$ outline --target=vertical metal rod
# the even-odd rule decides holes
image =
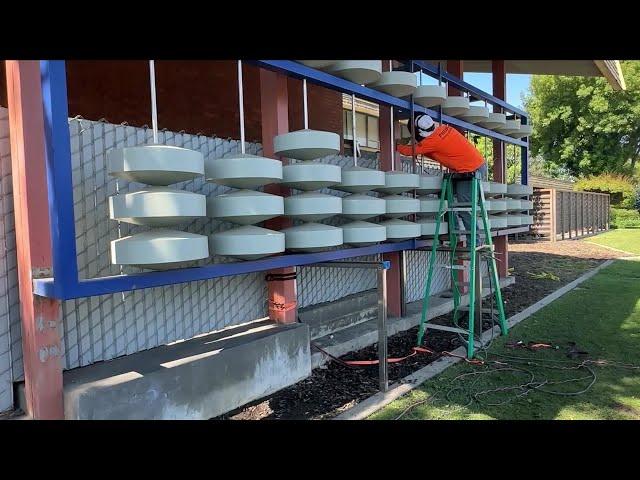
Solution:
[[[401,314],[402,317],[406,316],[406,296],[407,274],[407,260],[405,251],[399,251],[400,265],[400,274],[401,288],[400,290],[401,296],[400,300]]]
[[[243,88],[243,84],[242,61],[238,60],[237,64],[238,74],[238,87],[239,103],[240,125],[241,154],[245,155],[245,126],[244,109]]]
[[[442,84],[442,67],[441,62],[438,62],[438,85],[441,86]],[[442,103],[438,105],[438,123],[442,125]],[[444,165],[440,164],[440,171],[443,172],[443,166]]]
[[[380,391],[385,392],[388,390],[388,375],[387,352],[387,292],[386,269],[380,268],[378,271],[378,284],[377,288],[378,298],[378,349],[379,371],[379,385]]]
[[[395,148],[394,125],[394,112],[392,104],[390,107],[390,140],[391,158],[391,162],[392,170],[396,170],[395,163]],[[392,60],[389,60],[389,72],[393,71],[393,67]]]
[[[476,292],[475,305],[471,307],[475,309],[475,314],[476,334],[481,338],[483,333],[482,316],[482,292],[483,288],[482,281],[482,271],[481,267],[482,263],[477,261],[476,264],[475,274],[476,276]],[[482,260],[482,255],[478,252],[476,254]]]
[[[393,106],[390,106],[390,129],[391,139],[390,143],[391,157],[391,164],[392,170],[396,171],[395,164],[395,151],[394,122],[394,115]]]
[[[308,125],[308,113],[307,92],[307,82],[306,78],[304,79],[303,80],[303,98],[304,120],[304,128],[305,130],[309,128]]]
[[[356,99],[355,94],[352,94],[352,126],[353,148],[353,154],[354,166],[357,166],[357,144],[356,115],[356,106],[355,108]]]
[[[476,276],[475,271],[477,267],[476,233],[477,227],[477,216],[478,188],[479,180],[473,177],[471,192],[471,224],[470,241],[467,243],[470,251],[470,273],[469,280],[470,284],[469,293],[469,316],[467,354],[468,358],[473,358],[474,354],[474,330],[475,326],[474,321],[481,322],[481,318],[475,319],[475,306],[476,284],[475,286]],[[498,284],[495,288],[499,288]]]
[[[416,173],[416,159],[415,136],[414,131],[415,127],[414,120],[414,111],[415,113],[414,104],[414,97],[412,93],[410,96],[410,116],[407,124],[408,128],[411,135],[412,151],[412,168],[411,173]],[[411,65],[411,72],[414,73],[414,64],[412,60]],[[416,197],[416,193],[414,189],[413,194],[414,198]],[[419,73],[421,77],[421,70]]]
[[[153,138],[154,144],[158,144],[158,129],[157,106],[156,84],[155,71],[155,64],[154,60],[149,60],[150,85],[151,99],[152,121]]]

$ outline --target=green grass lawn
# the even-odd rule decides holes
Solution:
[[[586,241],[628,252],[634,254],[640,255],[640,229],[616,229],[587,239]]]
[[[588,386],[592,379],[591,374],[584,368],[574,370],[544,369],[534,364],[508,362],[520,369],[516,371],[504,370],[481,374],[476,373],[491,369],[508,367],[498,364],[487,364],[480,366],[458,363],[372,416],[371,419],[394,419],[410,405],[420,401],[428,400],[407,412],[402,419],[640,419],[640,369],[588,365],[597,377],[595,384],[585,394],[560,396],[534,389],[514,400],[516,393],[523,393],[525,389],[488,392],[469,402],[471,394],[508,386],[526,383],[532,373],[537,383],[546,380],[565,383],[547,384],[542,388],[566,393],[579,391]],[[575,289],[514,327],[507,336],[496,339],[488,350],[487,360],[505,361],[500,355],[520,356],[542,365],[541,359],[555,360],[544,364],[559,366],[573,366],[581,361],[567,357],[568,342],[575,342],[580,350],[588,352],[588,359],[640,365],[640,260],[618,260]],[[507,348],[505,343],[519,340],[551,343],[559,348],[533,351]],[[487,404],[503,402],[510,399],[507,403],[497,406]],[[574,382],[565,382],[573,378],[583,378]]]

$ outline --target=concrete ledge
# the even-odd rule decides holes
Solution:
[[[377,325],[377,312],[375,317],[318,339],[313,342],[334,356],[341,356],[353,351],[361,349],[378,342]],[[407,304],[407,317],[389,317],[387,323],[389,336],[409,329],[419,324],[420,318],[421,300]],[[451,312],[454,306],[452,298],[443,298],[435,294],[432,298],[427,318],[431,319]],[[319,351],[314,351],[311,358],[312,368],[316,368],[331,360]],[[507,277],[500,280],[501,288],[504,288],[516,282],[514,277]],[[468,305],[468,295],[462,295],[461,300],[461,306]],[[483,291],[483,296],[487,296],[490,292],[488,288]]]
[[[377,317],[377,290],[371,290],[351,295],[335,301],[323,303],[304,308],[299,311],[299,315],[300,321],[308,325],[310,330],[310,336],[312,340],[338,331],[354,325]]]
[[[293,384],[307,377],[311,372],[308,326],[303,324],[281,325],[263,320],[231,328],[212,334],[126,356],[107,362],[64,372],[65,419],[209,419]]]

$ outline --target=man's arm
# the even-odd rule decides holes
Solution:
[[[427,139],[415,144],[415,151],[416,155],[427,155],[433,151],[429,146],[429,141],[428,143]],[[407,145],[397,144],[397,151],[403,155],[408,156],[412,156],[413,148],[411,144]]]

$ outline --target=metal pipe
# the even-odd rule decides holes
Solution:
[[[237,64],[238,74],[238,85],[239,103],[240,125],[241,154],[245,155],[245,126],[244,109],[243,88],[243,84],[242,61],[238,60]]]
[[[352,130],[353,148],[353,152],[354,166],[358,167],[357,166],[357,144],[356,121],[355,98],[355,94],[352,94]]]
[[[155,65],[154,60],[150,60],[149,63],[150,85],[152,118],[152,122],[153,138],[154,144],[158,144],[158,128],[157,107],[156,86],[155,69]]]
[[[394,115],[393,106],[390,106],[390,140],[391,158],[391,162],[392,170],[394,171],[396,170],[395,165],[395,148],[394,125]]]
[[[303,80],[303,98],[304,120],[304,129],[308,129],[308,113],[307,92],[307,82],[306,78],[304,79]]]
[[[476,290],[475,299],[475,305],[470,308],[475,308],[475,316],[476,334],[481,338],[483,333],[482,318],[483,313],[482,304],[483,298],[482,293],[483,289],[482,280],[482,271],[481,267],[482,263],[482,255],[478,252],[476,252],[476,256],[481,260],[476,264],[475,274],[476,278],[475,285]]]
[[[390,106],[390,138],[391,158],[391,162],[392,170],[396,171],[395,164],[395,148],[394,125],[394,115],[393,106]],[[392,60],[389,60],[389,72],[393,71]]]
[[[406,298],[407,294],[406,290],[407,280],[407,257],[406,252],[402,251],[399,254],[400,260],[399,264],[400,268],[400,283],[401,281],[400,290],[400,313],[402,317],[406,316],[406,307],[407,303]],[[412,219],[415,220],[415,214]]]
[[[415,139],[415,135],[414,131],[415,127],[414,120],[414,115],[415,111],[414,104],[414,96],[412,93],[410,96],[410,117],[408,121],[408,126],[411,125],[409,129],[411,135],[412,149],[412,169],[411,173],[416,173],[416,160]],[[411,72],[414,73],[414,64],[415,63],[411,62]],[[414,198],[416,197],[416,193],[414,189],[413,194]]]
[[[377,289],[378,297],[377,301],[378,307],[378,349],[379,371],[379,387],[382,392],[386,392],[388,388],[387,338],[387,294],[386,269],[378,269],[378,284]]]
[[[359,268],[366,269],[379,268],[390,269],[391,267],[390,261],[330,261],[326,262],[314,263],[306,266],[310,268],[320,267],[331,268]]]

